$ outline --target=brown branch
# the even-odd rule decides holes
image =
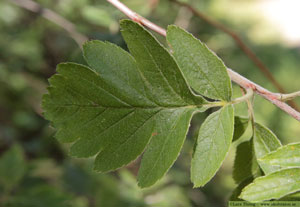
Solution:
[[[172,2],[173,2],[190,10],[193,14],[197,16],[209,24],[218,29],[229,35],[236,43],[238,46],[246,55],[259,69],[265,76],[274,86],[280,93],[286,93],[286,92],[279,82],[275,79],[273,75],[267,67],[255,54],[242,40],[235,32],[229,29],[224,25],[209,17],[197,10],[190,5],[186,3],[182,2],[180,2],[177,0],[168,0]],[[291,101],[288,101],[291,106],[299,111],[299,109],[296,104],[293,100],[289,100]]]
[[[284,102],[282,101],[282,97],[286,96],[288,94],[275,93],[271,92],[268,90],[249,80],[231,69],[228,68],[227,71],[232,81],[246,89],[251,88],[257,94],[268,100],[275,105],[293,117],[299,121],[300,121],[300,113],[290,106]]]
[[[79,46],[81,49],[83,44],[83,43],[87,41],[88,39],[89,38],[82,34],[77,31],[74,24],[69,21],[53,11],[49,9],[43,7],[37,3],[31,0],[10,0],[10,1],[19,6],[28,10],[39,14],[50,21],[56,24],[68,32],[69,34],[75,41]]]
[[[277,93],[273,93],[253,82],[242,76],[236,72],[228,68],[227,71],[232,81],[244,88],[247,89],[251,88],[255,93],[261,96],[272,103],[278,107],[297,120],[300,121],[300,113],[287,104],[282,101],[282,97],[286,96],[284,95],[286,94]],[[147,20],[145,18],[141,17],[131,10],[128,7],[117,0],[106,0],[113,5],[127,16],[133,20],[164,36],[166,36],[166,30]]]
[[[166,36],[166,31],[162,28],[154,24],[148,20],[141,16],[131,10],[126,6],[122,3],[118,1],[114,0],[106,0],[111,4],[115,6],[115,7],[125,14],[131,19],[134,21],[139,23],[149,28],[154,31],[163,36]]]

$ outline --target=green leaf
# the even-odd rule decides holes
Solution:
[[[283,146],[259,159],[260,162],[266,164],[274,166],[278,166],[282,168],[293,167],[300,167],[300,143],[295,143],[297,144],[291,144]]]
[[[249,118],[245,117],[235,116],[234,124],[234,128],[233,141],[235,141],[241,137],[244,133],[246,130],[248,126],[249,120]]]
[[[273,132],[267,128],[261,125],[262,124],[255,123],[254,136],[254,147],[255,155],[258,160],[258,162],[265,174],[268,174],[279,169],[279,167],[273,166],[271,166],[265,163],[261,163],[259,159],[266,155],[267,154],[275,150],[281,146],[281,142],[279,140]]]
[[[188,109],[181,110],[175,110],[170,113],[166,113],[162,116],[158,118],[165,122],[153,134],[158,134],[153,137],[145,153],[144,153],[138,175],[138,185],[142,187],[146,187],[150,186],[154,183],[160,178],[164,175],[174,162],[178,156],[181,149],[188,130],[193,111]]]
[[[237,148],[236,153],[233,170],[233,179],[237,182],[235,183],[239,183],[248,178],[254,176],[258,173],[259,169],[259,167],[254,154],[253,150],[253,146],[252,139],[249,141],[244,142],[240,144],[239,144]]]
[[[3,186],[9,190],[21,180],[25,172],[26,167],[22,148],[19,145],[15,144],[8,151],[3,154],[0,160],[0,184],[5,185]]]
[[[249,177],[247,178],[240,183],[239,184],[233,191],[229,199],[229,201],[242,201],[241,197],[240,199],[239,197],[243,189],[244,188],[249,184],[253,182],[254,178],[253,177]]]
[[[195,149],[192,160],[191,167],[191,179],[194,184],[194,187],[199,187],[205,185],[215,174],[220,167],[222,163],[225,158],[230,146],[232,140],[234,123],[234,113],[232,105],[227,105],[220,109],[220,110],[209,115],[200,128],[199,134],[197,140]]]
[[[184,30],[176,26],[173,25],[168,27],[167,34],[167,40],[170,44],[174,56],[189,84],[195,91],[207,97],[214,99],[219,99],[227,101],[230,101],[232,94],[231,82],[229,77],[227,71],[226,67],[222,61],[203,43]]]
[[[278,200],[282,201],[300,201],[300,192],[295,192],[297,193],[293,193],[283,197]]]
[[[98,41],[87,42],[84,46],[84,56],[90,68],[72,63],[60,64],[57,68],[58,73],[50,79],[49,93],[44,96],[42,105],[47,119],[51,121],[58,130],[56,137],[62,142],[74,143],[71,147],[71,155],[78,157],[88,157],[96,155],[95,166],[96,171],[106,172],[114,170],[135,160],[144,150],[149,143],[149,145],[143,157],[139,177],[140,186],[145,187],[153,184],[164,175],[179,155],[193,112],[201,110],[202,105],[207,102],[202,98],[193,94],[186,83],[177,65],[166,49],[161,46],[154,37],[138,24],[131,21],[127,20],[121,22],[122,33],[133,56],[115,45]]]
[[[137,23],[127,20],[123,20],[120,24],[122,34],[131,54],[132,54],[136,61],[145,85],[149,87],[143,87],[146,95],[151,94],[153,100],[159,101],[163,104],[167,105],[180,106],[190,104],[195,104],[195,100],[197,101],[191,93],[187,84],[179,68],[175,61],[169,53],[153,36]],[[203,101],[199,96],[199,100]]]
[[[158,82],[159,84],[152,84],[153,87],[150,87],[151,93],[158,96],[153,98],[169,102],[165,104],[175,103],[182,105],[188,105],[195,104],[197,101],[191,93],[176,63],[165,48],[148,32],[142,28],[139,24],[124,19],[120,24],[122,29],[122,34],[132,55],[133,55],[139,67],[145,73],[145,83],[152,81]],[[146,187],[151,185],[164,175],[177,158],[184,141],[192,114],[192,110],[188,109],[177,109],[169,113],[165,113],[160,119],[165,124],[161,124],[154,133],[157,136],[154,136],[143,156],[141,165],[138,176],[138,184],[142,187]],[[161,92],[165,90],[165,94]],[[150,79],[146,78],[148,75]]]
[[[274,199],[278,199],[282,197],[300,190],[300,168],[290,168],[274,172],[265,176],[261,177],[255,179],[254,182],[244,188],[241,194],[240,198],[252,202],[260,202],[266,200]]]

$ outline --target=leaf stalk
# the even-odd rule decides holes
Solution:
[[[295,92],[287,94],[281,94],[281,96],[280,100],[284,102],[290,100],[295,99],[295,98],[300,96],[300,91],[296,91],[298,92]]]
[[[251,88],[247,88],[249,89],[246,89],[246,94],[240,97],[235,99],[228,103],[231,104],[237,104],[248,100],[252,98],[254,94],[252,89]]]

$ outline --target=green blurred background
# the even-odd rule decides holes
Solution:
[[[158,207],[225,206],[232,191],[236,186],[231,176],[236,144],[234,143],[221,169],[205,187],[194,190],[189,178],[189,172],[192,148],[199,126],[211,111],[196,115],[193,119],[188,136],[180,156],[167,175],[153,187],[141,190],[137,187],[135,178],[138,168],[138,161],[114,173],[100,174],[92,171],[92,162],[87,159],[76,159],[68,156],[68,146],[58,144],[54,137],[55,131],[42,116],[41,98],[48,84],[47,79],[55,73],[57,63],[70,61],[85,64],[79,47],[64,29],[45,19],[40,14],[29,11],[14,4],[9,0],[0,0],[0,206],[27,207],[62,207],[66,206],[81,207],[129,207],[153,206]],[[300,48],[299,13],[294,8],[300,8],[299,0],[190,0],[185,0],[190,4],[212,18],[221,22],[238,33],[243,40],[254,50],[257,55],[270,69],[272,73],[288,92],[299,90]],[[124,3],[137,12],[163,27],[174,23],[185,28],[203,41],[222,58],[227,66],[268,89],[277,91],[272,85],[238,47],[230,37],[193,15],[188,10],[166,0],[123,0]],[[37,2],[45,8],[49,8],[73,23],[78,31],[92,39],[107,40],[127,49],[119,31],[118,20],[126,17],[104,0],[38,0]],[[271,104],[259,97],[255,97],[255,119],[273,130],[284,144],[298,141],[300,132],[299,123]],[[244,103],[236,106],[236,114],[247,115],[247,109]],[[234,85],[235,97],[242,95],[239,87]],[[242,139],[250,138],[252,132],[248,129]],[[164,45],[166,40],[155,34]],[[300,101],[296,100],[298,107],[300,107]]]

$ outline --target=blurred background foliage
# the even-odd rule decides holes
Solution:
[[[179,158],[166,176],[153,187],[141,190],[137,187],[135,178],[138,168],[138,160],[127,167],[113,173],[101,174],[93,172],[90,160],[76,159],[68,157],[68,146],[58,144],[54,137],[55,131],[43,117],[40,105],[42,95],[46,90],[48,78],[54,73],[57,63],[69,61],[85,64],[79,47],[64,29],[45,19],[38,13],[34,13],[17,6],[9,0],[0,0],[0,206],[25,207],[62,207],[66,206],[79,207],[117,207],[122,206],[127,207],[156,206],[163,207],[214,206],[225,206],[230,194],[236,186],[231,176],[236,144],[234,143],[220,171],[204,188],[193,189],[189,177],[190,162],[193,143],[200,125],[211,110],[203,114],[194,116],[185,145]],[[238,33],[243,40],[253,49],[258,56],[270,69],[272,73],[289,93],[300,89],[299,74],[300,40],[291,39],[284,33],[285,29],[273,24],[265,11],[268,1],[258,0],[185,0],[203,13],[223,23]],[[223,59],[227,66],[271,90],[276,91],[272,85],[238,47],[230,37],[193,15],[188,10],[166,0],[122,0],[130,8],[154,22],[164,27],[173,22],[187,29],[203,41]],[[118,20],[125,16],[103,0],[37,0],[39,4],[54,11],[74,24],[77,30],[91,39],[107,40],[126,48],[119,31]],[[284,144],[297,141],[300,133],[299,123],[271,104],[259,97],[255,97],[256,119],[273,130]],[[241,104],[236,107],[236,114],[247,115],[246,104]],[[242,139],[249,139],[252,133],[248,128]],[[241,96],[240,88],[234,85],[235,96]],[[281,8],[286,11],[282,16],[290,14],[288,8]],[[166,40],[155,34],[164,45]],[[287,0],[285,4],[292,5],[293,0]],[[298,108],[300,103],[297,99]]]

